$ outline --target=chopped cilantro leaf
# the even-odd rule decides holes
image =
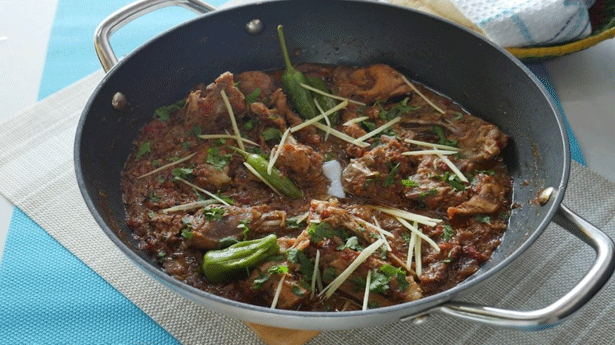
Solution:
[[[315,243],[321,242],[325,238],[331,238],[336,236],[344,240],[349,236],[343,231],[332,229],[330,225],[326,222],[322,222],[318,223],[312,222],[308,229],[308,234]]]
[[[248,104],[256,102],[259,98],[261,94],[261,89],[259,88],[255,88],[252,92],[245,97],[245,99]]]
[[[336,248],[338,250],[342,250],[347,248],[353,250],[360,252],[364,249],[364,247],[360,245],[357,237],[355,236],[351,236],[353,237],[348,238],[345,243],[341,245]]]
[[[193,236],[194,235],[192,231],[184,229],[184,230],[181,231],[181,236],[187,239],[191,239]]]
[[[212,147],[208,149],[208,153],[207,157],[206,162],[217,167],[221,169],[222,168],[228,164],[232,158],[232,154],[220,154],[220,151],[218,147]]]
[[[250,220],[243,220],[245,221],[240,221],[238,225],[237,224],[237,228],[242,230],[243,240],[246,240],[248,237],[250,230],[251,229],[247,226],[250,224]]]
[[[307,225],[307,219],[302,219],[300,222],[298,218],[288,218],[286,221],[286,227],[290,229],[298,229],[305,228]]]
[[[478,170],[473,173],[476,174],[484,174],[492,176],[495,174],[495,171],[491,169],[487,170]]]
[[[390,277],[385,274],[381,273],[377,271],[372,271],[371,280],[369,288],[370,292],[379,293],[383,293],[390,288],[388,284],[390,281]]]
[[[214,207],[211,207],[204,209],[203,213],[207,220],[211,221],[216,220],[222,220],[223,217],[225,213],[225,210],[221,208]]]
[[[364,290],[365,288],[366,283],[367,283],[365,278],[360,277],[356,277],[351,280],[351,281],[353,284],[353,292],[357,293]]]
[[[361,124],[367,132],[370,132],[376,129],[376,127],[377,127],[375,123],[368,121],[362,121]]]
[[[253,288],[257,290],[261,288],[264,283],[269,280],[270,276],[269,274],[263,274],[261,271],[258,276],[254,280],[254,284]]]
[[[442,127],[438,126],[432,126],[432,129],[431,129],[434,134],[438,135],[439,139],[439,144],[444,145],[455,147],[457,146],[457,140],[449,140],[446,136]]]
[[[457,115],[452,119],[452,121],[456,121],[464,117],[463,113],[459,112],[455,112],[453,113]]]
[[[243,125],[243,128],[248,131],[249,131],[253,130],[256,126],[258,122],[258,119],[254,118],[253,118],[249,120]]]
[[[447,242],[453,237],[455,233],[451,225],[446,224],[442,226],[443,230],[443,232],[442,239]]]
[[[177,178],[186,179],[192,176],[193,169],[189,168],[176,168],[172,170],[172,175]]]
[[[381,119],[389,121],[393,119],[407,114],[412,111],[414,111],[421,108],[408,105],[410,98],[406,97],[401,102],[397,103],[392,107],[388,110],[384,110],[382,107],[379,115]]]
[[[216,194],[216,196],[226,202],[230,205],[234,205],[235,203],[235,201],[231,198],[227,196],[222,195],[219,190]]]
[[[268,270],[269,273],[272,274],[284,274],[288,273],[289,268],[285,265],[272,265]]]
[[[161,197],[156,195],[152,192],[151,191],[147,198],[149,202],[156,202],[160,201]]]
[[[399,287],[399,291],[405,291],[409,287],[409,283],[406,279],[406,273],[403,269],[392,266],[388,264],[385,264],[380,267],[380,271],[382,271],[385,275],[389,277],[389,279],[394,277],[398,283]]]
[[[382,183],[383,187],[388,187],[394,184],[395,180],[395,175],[398,169],[399,169],[400,163],[397,163],[390,171],[385,178]]]
[[[192,134],[195,134],[193,135],[198,136],[202,134],[202,129],[200,125],[195,125],[192,130]]]
[[[462,191],[466,189],[465,185],[463,183],[459,177],[458,175],[452,174],[448,171],[447,170],[444,174],[439,176],[441,180],[446,182],[450,185],[455,189],[459,191]]]
[[[322,278],[324,282],[328,282],[332,281],[337,277],[337,273],[335,269],[332,267],[326,267],[324,271],[322,277]],[[365,286],[365,283],[363,283],[363,286]]]
[[[408,187],[409,188],[414,187],[418,187],[419,185],[419,183],[411,179],[402,179],[401,182],[404,187]]]
[[[301,297],[305,294],[305,290],[301,289],[302,288],[297,285],[293,285],[292,289],[291,290],[296,296]]]
[[[412,234],[408,233],[405,232],[401,234],[402,239],[407,242],[410,243],[411,239],[411,235]]]
[[[155,110],[154,115],[154,116],[160,120],[164,121],[168,121],[173,113],[181,109],[185,106],[186,102],[182,100],[170,105],[161,107]]]
[[[282,134],[280,130],[278,128],[270,127],[262,131],[261,133],[265,141],[266,141],[274,139],[278,140],[281,139]]]
[[[139,160],[140,158],[146,154],[151,152],[151,145],[150,141],[147,141],[142,144],[141,144],[137,153],[135,157],[135,160]]]
[[[293,248],[286,251],[286,256],[289,262],[294,263],[298,263],[300,266],[300,271],[306,280],[311,281],[312,273],[313,275],[314,266],[313,262],[301,251]]]
[[[477,215],[476,217],[477,221],[481,222],[482,223],[491,223],[491,217],[486,215]]]
[[[375,301],[372,301],[368,303],[368,308],[371,309],[379,308],[380,307],[379,303]]]
[[[378,173],[374,175],[375,176],[371,178],[367,178],[363,185],[363,189],[367,189],[372,183],[379,179],[380,175],[380,173]]]

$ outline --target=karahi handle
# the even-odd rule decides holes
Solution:
[[[101,22],[95,31],[94,40],[95,50],[101,64],[106,73],[119,61],[110,44],[110,36],[119,29],[133,20],[146,14],[165,7],[174,6],[183,7],[199,14],[204,14],[216,10],[216,8],[204,2],[197,0],[141,0],[128,5],[118,10],[110,15]]]
[[[541,309],[529,311],[521,311],[502,309],[464,302],[447,302],[420,313],[404,317],[402,321],[413,320],[418,322],[431,313],[440,313],[488,325],[509,328],[531,330],[540,330],[556,325],[582,307],[601,289],[611,276],[615,268],[614,245],[612,239],[602,231],[561,204],[553,219],[556,223],[576,236],[594,249],[596,257],[590,269],[580,281],[566,294],[550,305]]]

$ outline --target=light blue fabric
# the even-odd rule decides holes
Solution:
[[[177,340],[156,323],[148,316],[56,241],[19,209],[15,206],[0,266],[0,344],[178,344]],[[48,51],[39,92],[40,100],[102,68],[94,52],[93,37],[97,24],[114,11],[132,2],[128,0],[85,1],[79,0],[59,0],[56,15],[49,40]],[[182,8],[166,8],[149,14],[122,28],[111,39],[112,46],[120,58],[142,43],[173,26],[195,17],[194,13]],[[217,7],[228,0],[215,0],[208,2]]]
[[[0,344],[53,344],[60,343],[83,344],[176,344],[176,340],[127,299],[52,238],[20,210],[15,207],[0,267]],[[96,24],[116,9],[128,4],[128,0],[92,1],[60,0],[49,43],[48,54],[39,93],[40,100],[101,68],[93,48],[92,39]],[[113,36],[112,43],[118,56],[124,55],[143,42],[170,27],[193,17],[192,13],[183,9],[164,9],[163,12],[152,13],[121,29]],[[548,76],[541,65],[531,67],[557,100],[554,89],[549,86]],[[573,158],[584,164],[583,156],[572,134]],[[216,7],[227,0],[209,1]]]
[[[13,214],[0,272],[0,344],[178,344],[177,340],[163,329],[131,302],[80,261],[57,242],[18,208],[15,207]]]

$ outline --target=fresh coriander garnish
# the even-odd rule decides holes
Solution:
[[[248,104],[256,102],[259,98],[261,94],[261,89],[259,88],[255,88],[252,92],[245,97],[245,99]]]
[[[379,115],[382,120],[388,121],[393,119],[407,114],[410,112],[420,109],[420,107],[415,107],[408,104],[410,98],[406,97],[401,102],[397,103],[392,107],[388,110],[384,110],[384,108],[380,105],[380,111]]]
[[[310,281],[313,274],[314,267],[314,263],[300,250],[293,248],[286,251],[286,257],[288,261],[295,264],[299,264],[300,268],[299,269],[305,279]]]
[[[250,131],[254,129],[258,123],[258,119],[254,118],[253,118],[249,120],[243,125],[243,129],[247,130],[245,131]]]
[[[149,196],[148,194],[148,201],[151,202],[156,202],[160,201],[161,197],[157,195],[156,196],[153,192],[150,192]]]
[[[484,223],[491,223],[491,217],[487,215],[478,215],[475,217],[479,222]]]
[[[289,268],[285,265],[272,265],[268,270],[269,273],[272,274],[284,274],[288,273]]]
[[[438,145],[439,144],[455,147],[457,147],[458,140],[449,140],[446,136],[442,127],[438,126],[432,126],[432,129],[431,129],[434,134],[438,135],[439,139]]]
[[[277,128],[273,127],[269,127],[264,130],[261,133],[265,141],[272,140],[280,140],[282,136],[282,135],[281,131]]]
[[[237,226],[238,229],[242,230],[243,239],[244,241],[247,240],[250,230],[249,226],[250,222],[249,220],[243,220],[245,221],[240,221],[238,225]]]
[[[217,147],[212,147],[208,149],[208,154],[206,160],[206,162],[217,167],[221,169],[222,168],[228,164],[232,158],[232,154],[221,154],[219,148]]]
[[[442,239],[447,242],[454,236],[454,231],[451,225],[446,224],[442,226],[443,230],[443,232]]]
[[[172,175],[177,178],[186,179],[192,176],[193,169],[191,168],[176,168],[172,170]]]
[[[336,248],[338,250],[342,250],[347,248],[353,250],[360,252],[364,249],[364,247],[360,245],[357,237],[355,236],[351,236],[353,237],[348,238],[345,243],[341,245]]]
[[[151,152],[151,142],[149,141],[147,141],[140,145],[139,149],[135,157],[135,160],[139,160],[140,158],[146,154]]]
[[[214,207],[209,207],[204,209],[203,213],[207,220],[211,221],[216,220],[221,221],[226,211],[222,208]]]
[[[458,176],[454,174],[452,174],[448,171],[447,170],[444,174],[439,176],[441,180],[446,182],[450,185],[455,189],[459,191],[462,191],[466,189],[466,187]]]
[[[301,297],[305,294],[305,290],[301,289],[302,288],[297,285],[293,285],[293,288],[292,286],[291,290],[296,296]]]
[[[401,182],[404,187],[408,187],[409,188],[414,187],[418,187],[419,185],[419,183],[409,178],[410,179],[402,179]]]
[[[318,223],[312,222],[308,229],[308,234],[315,243],[321,242],[324,238],[332,238],[336,236],[344,240],[348,238],[348,235],[344,232],[336,229],[332,229],[329,223],[323,222]]]
[[[395,175],[398,169],[399,169],[400,163],[397,163],[390,171],[385,178],[382,183],[383,187],[388,187],[392,185],[395,181]]]
[[[161,107],[155,110],[154,115],[154,116],[160,120],[164,121],[168,121],[173,113],[181,109],[185,106],[186,102],[182,100],[170,105]]]

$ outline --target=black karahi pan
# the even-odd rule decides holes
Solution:
[[[518,328],[537,329],[560,322],[587,302],[607,281],[614,269],[613,242],[604,233],[573,213],[562,204],[570,167],[569,143],[561,115],[541,83],[514,57],[478,35],[450,22],[404,8],[378,2],[342,1],[267,1],[218,11],[196,0],[150,0],[135,3],[115,12],[100,25],[96,35],[96,49],[106,74],[85,106],[76,134],[75,161],[77,179],[87,206],[103,230],[122,251],[143,269],[173,290],[191,300],[230,316],[249,322],[294,329],[345,329],[365,327],[406,320],[420,321],[429,313],[443,313],[487,324]],[[191,287],[163,273],[154,260],[135,246],[126,225],[120,187],[121,172],[139,128],[150,120],[155,109],[184,97],[195,84],[213,81],[224,71],[269,70],[283,65],[275,29],[278,24],[284,24],[289,50],[295,53],[294,63],[310,62],[327,64],[366,65],[380,62],[390,64],[408,77],[445,94],[474,114],[498,126],[512,138],[504,153],[506,163],[514,180],[513,199],[521,206],[512,212],[508,229],[493,256],[477,273],[450,290],[409,303],[364,311],[334,312],[305,312],[269,309],[228,300]],[[489,279],[515,259],[534,242],[552,220],[594,248],[597,256],[590,269],[571,291],[549,306],[536,311],[512,311],[454,301]],[[129,20],[147,12],[169,5],[183,6],[203,15],[168,31],[151,40],[118,62],[109,45],[109,36]]]

